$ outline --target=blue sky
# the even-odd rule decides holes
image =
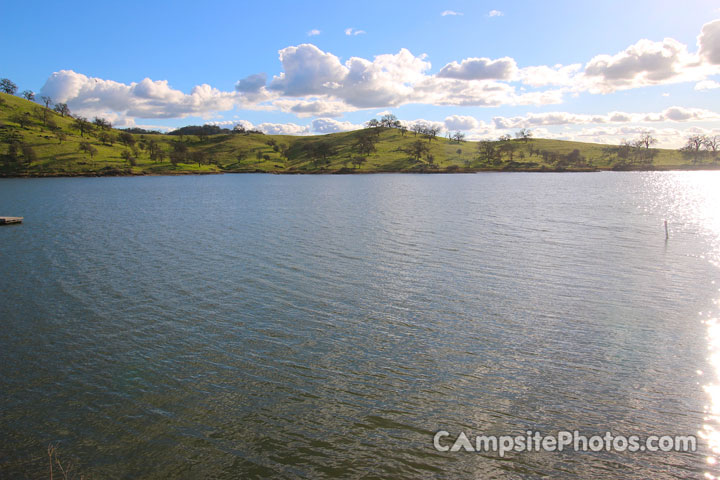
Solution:
[[[313,134],[357,128],[370,118],[388,110],[405,122],[437,123],[447,130],[464,130],[470,138],[492,138],[524,127],[534,129],[536,136],[614,143],[649,129],[666,146],[676,146],[689,133],[720,134],[720,9],[717,1],[616,1],[596,2],[495,0],[439,2],[184,2],[15,2],[4,4],[0,24],[0,76],[12,79],[22,90],[29,89],[67,103],[75,114],[109,117],[115,125],[172,128],[190,124],[251,125],[271,133]]]

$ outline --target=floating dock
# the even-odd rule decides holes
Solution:
[[[23,223],[22,222],[24,218],[22,217],[0,217],[0,225],[15,224]]]

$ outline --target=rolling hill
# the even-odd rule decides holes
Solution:
[[[50,176],[184,174],[236,172],[315,173],[430,172],[521,171],[570,171],[715,168],[717,160],[694,163],[679,151],[662,149],[648,149],[544,139],[512,140],[485,142],[459,141],[397,129],[383,127],[314,136],[265,135],[257,132],[227,133],[212,135],[173,135],[146,133],[134,134],[113,128],[101,121],[93,122],[59,114],[39,104],[0,92],[0,176]]]

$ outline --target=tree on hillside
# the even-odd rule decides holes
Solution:
[[[190,154],[190,158],[193,163],[197,163],[199,167],[204,164],[206,163],[206,153],[200,150],[195,150]]]
[[[652,146],[658,143],[658,140],[652,136],[651,132],[647,131],[643,131],[638,139],[638,143],[646,149],[648,149]]]
[[[329,165],[330,163],[329,157],[335,154],[335,150],[332,145],[328,142],[323,141],[318,144],[316,148],[318,155],[322,158],[324,165]]]
[[[718,149],[720,149],[720,135],[716,135],[714,136],[706,136],[704,144],[705,149],[711,152],[712,157],[715,164],[718,158]]]
[[[21,95],[27,100],[32,101],[36,100],[35,99],[35,94],[33,91],[29,90],[24,90]]]
[[[112,146],[114,142],[116,139],[115,135],[110,132],[106,131],[101,131],[99,135],[98,134],[98,139],[104,144]]]
[[[375,152],[376,150],[375,144],[377,140],[370,134],[365,133],[360,135],[355,145],[355,148],[359,154],[365,156]]]
[[[90,122],[84,117],[79,115],[74,118],[73,126],[79,131],[82,139],[84,136],[84,134],[89,132],[92,128]]]
[[[351,163],[357,168],[361,167],[366,161],[366,157],[362,156],[355,156],[354,158],[353,156]]]
[[[54,110],[58,113],[63,117],[70,114],[70,109],[69,109],[67,104],[65,103],[56,103],[54,106]]]
[[[151,160],[155,162],[157,161],[157,155],[159,151],[161,151],[160,147],[157,141],[153,139],[145,140],[145,149],[148,153]],[[122,133],[119,135],[122,136]]]
[[[9,119],[14,122],[19,124],[21,128],[25,128],[30,125],[31,121],[29,112],[25,112],[21,113],[20,112],[13,114]]]
[[[176,141],[172,143],[173,149],[169,156],[171,163],[175,166],[179,163],[185,163],[188,155],[188,149],[186,145],[181,141]]]
[[[130,147],[135,145],[136,140],[134,136],[130,133],[124,131],[119,134],[119,141],[126,146]]]
[[[5,78],[1,78],[3,79],[0,79],[0,91],[1,91],[7,94],[14,95],[17,90],[17,85],[9,79]]]
[[[30,145],[22,144],[23,162],[27,165],[37,161],[37,155],[34,149]]]
[[[137,162],[136,159],[133,155],[129,150],[123,150],[121,153],[121,157],[131,166],[136,166]]]
[[[110,129],[112,126],[111,122],[103,118],[97,117],[96,115],[93,120],[94,125],[101,129],[106,130]]]
[[[53,102],[52,101],[51,97],[44,95],[40,96],[40,98],[41,101],[44,105],[46,109],[49,109],[49,105]]]
[[[478,142],[477,147],[479,155],[485,159],[485,160],[490,161],[495,157],[495,144],[490,141],[485,140]]]
[[[379,120],[380,126],[388,128],[399,128],[401,124],[395,115],[391,114],[386,114]]]
[[[430,150],[427,144],[420,140],[416,140],[403,150],[416,162],[419,162],[423,155],[427,154]]]
[[[526,143],[531,139],[533,134],[531,130],[524,128],[521,129],[515,133],[515,137],[520,140],[521,140]]]
[[[704,135],[692,135],[686,138],[686,144],[680,149],[683,153],[692,157],[692,162],[697,163],[701,158],[703,152],[701,151],[706,141],[707,137]]]
[[[460,131],[456,131],[450,135],[452,141],[453,141],[457,143],[462,143],[465,139],[465,134]]]
[[[512,162],[514,158],[514,153],[518,147],[517,143],[513,143],[508,134],[506,139],[501,141],[499,147],[499,152],[500,156],[504,153],[508,155],[509,161]]]
[[[410,129],[414,134],[414,136],[417,136],[419,134],[423,133],[425,127],[421,124],[418,123],[414,124],[413,124]]]
[[[97,148],[92,145],[88,142],[81,142],[79,146],[79,151],[87,153],[90,157],[92,159],[98,152]]]
[[[19,152],[22,147],[20,142],[14,141],[9,144],[7,156],[6,154],[5,159],[6,157],[5,165],[9,167],[10,166],[17,163],[19,159]]]
[[[428,142],[430,142],[437,137],[437,136],[443,129],[442,127],[435,125],[437,126],[431,126],[424,129],[423,133],[428,140]]]
[[[149,154],[150,159],[154,162],[160,162],[164,159],[166,155],[158,143],[158,142],[153,139],[147,140],[146,148]]]

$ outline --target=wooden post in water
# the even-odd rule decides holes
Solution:
[[[668,226],[667,220],[665,220],[664,223],[666,238],[667,241],[669,239]]]

